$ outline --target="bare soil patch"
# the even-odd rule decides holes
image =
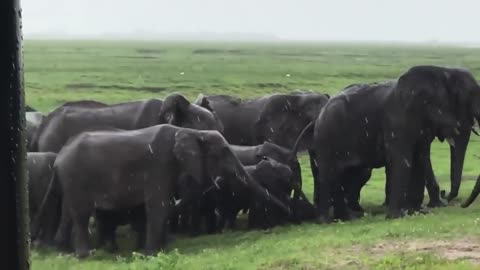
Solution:
[[[418,240],[401,242],[393,241],[379,243],[367,249],[369,253],[373,253],[378,255],[382,255],[399,251],[411,253],[416,252],[427,252],[435,254],[444,259],[451,260],[464,259],[476,264],[480,264],[480,239],[453,239],[451,240]]]

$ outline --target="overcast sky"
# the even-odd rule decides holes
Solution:
[[[126,0],[21,0],[23,11],[23,28],[26,39],[33,34],[65,33],[70,35],[89,36],[100,35],[104,33],[131,33],[138,30],[155,33],[238,32],[272,34],[284,39],[317,40],[411,41],[480,42],[480,0],[315,0]]]

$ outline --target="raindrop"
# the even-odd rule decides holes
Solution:
[[[369,135],[368,131],[365,131],[366,137],[369,137]]]
[[[395,138],[395,135],[393,131],[391,133],[391,137],[394,138]]]
[[[410,164],[407,158],[404,158],[404,162],[407,167],[410,168]]]
[[[152,155],[153,153],[153,152],[152,148],[150,144],[148,144],[149,149],[151,153]]]
[[[441,114],[442,114],[442,113],[441,109],[438,109],[438,113]]]
[[[181,75],[182,75],[186,74],[183,72],[178,73]]]
[[[460,126],[460,122],[458,120],[456,123],[459,128]]]
[[[289,74],[284,75],[287,77],[288,77],[292,76]]]
[[[366,124],[367,123],[368,125],[368,118],[366,117],[364,119]]]
[[[271,132],[273,133],[274,131],[272,127],[270,127]]]

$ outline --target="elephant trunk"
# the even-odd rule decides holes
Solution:
[[[263,199],[268,203],[270,203],[274,206],[279,208],[283,211],[289,215],[291,215],[291,211],[290,208],[273,195],[268,192],[268,190],[263,187],[257,182],[246,172],[241,163],[236,157],[233,157],[236,170],[236,176],[245,184],[251,189],[253,193]]]
[[[461,206],[462,208],[466,208],[467,207],[472,203],[473,203],[476,198],[480,193],[480,174],[477,178],[476,183],[472,191],[470,196],[469,197]]]
[[[291,155],[290,160],[294,160],[296,158],[300,143],[307,132],[309,132],[314,126],[314,121],[311,121],[302,131],[297,138],[291,152]]]
[[[451,188],[450,192],[446,198],[449,202],[450,201],[458,196],[459,189],[460,187],[465,156],[470,136],[470,129],[463,129],[461,133],[454,138],[455,146],[450,146],[451,160],[450,176],[451,184]]]

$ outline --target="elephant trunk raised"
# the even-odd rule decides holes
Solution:
[[[476,183],[472,191],[470,196],[469,197],[461,206],[462,208],[466,208],[467,207],[472,203],[473,203],[476,198],[480,193],[480,174],[477,178]]]

